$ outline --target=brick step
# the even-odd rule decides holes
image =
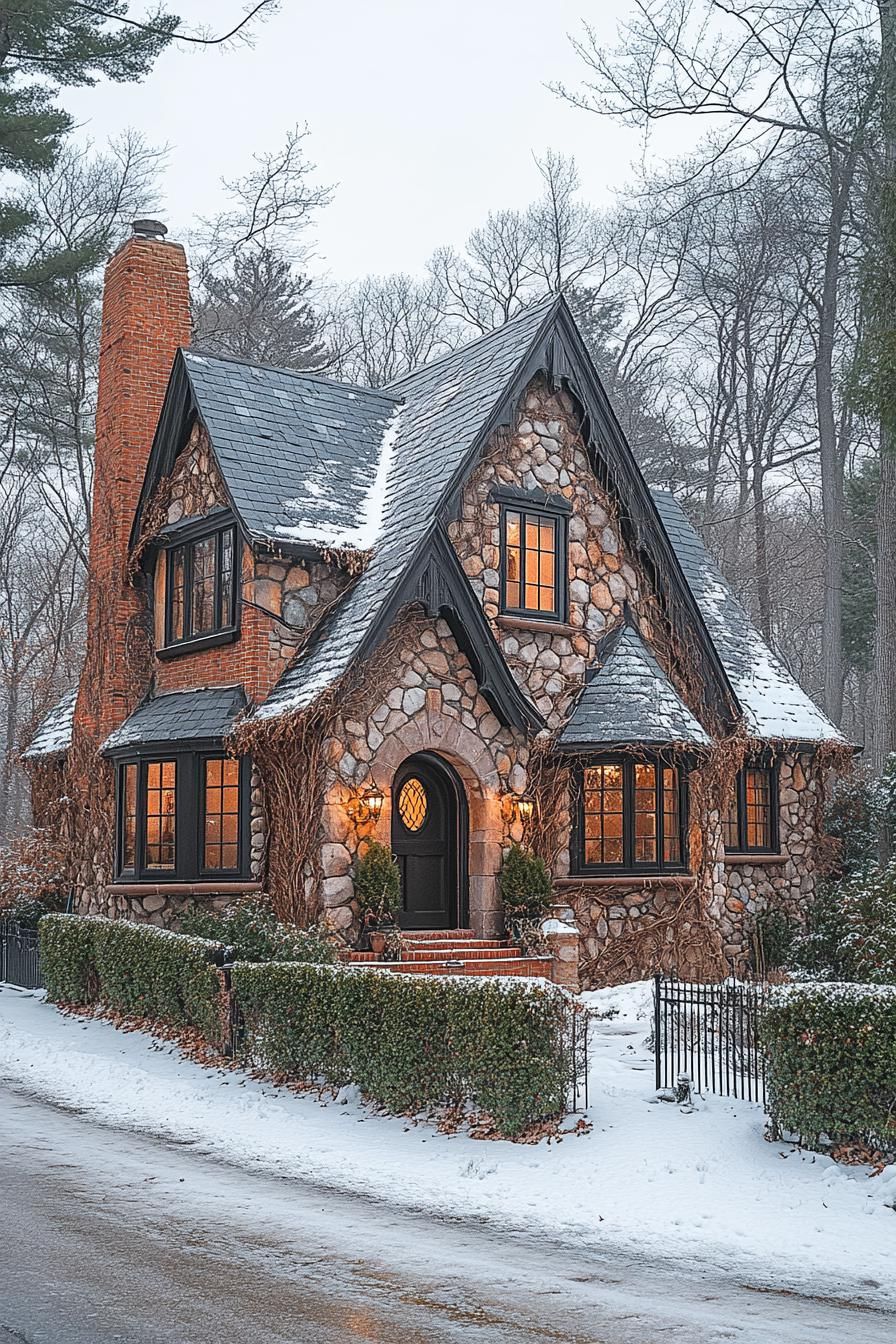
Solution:
[[[471,959],[448,965],[443,961],[408,961],[375,963],[378,969],[387,969],[396,973],[427,974],[444,974],[462,976],[536,976],[551,979],[552,957],[527,957],[519,956],[484,960]]]
[[[471,928],[460,929],[409,930],[404,936],[414,941],[429,941],[433,940],[456,941],[460,939],[477,941]]]
[[[413,946],[405,945],[403,959],[416,962],[477,959],[476,960],[503,959],[519,953],[519,948],[508,943],[482,946],[476,945],[445,945],[433,946],[429,945]],[[353,952],[351,956],[352,962],[366,962],[378,960],[373,952]]]
[[[405,936],[401,939],[405,947],[422,950],[459,947],[465,950],[477,950],[485,948],[506,948],[514,945],[509,938],[480,938],[462,939],[447,938],[421,940],[415,935]]]

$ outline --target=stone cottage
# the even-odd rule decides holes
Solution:
[[[411,965],[444,961],[533,970],[504,939],[499,874],[507,844],[525,840],[550,864],[557,903],[550,934],[565,946],[564,978],[599,983],[674,965],[683,972],[720,973],[746,956],[758,913],[771,907],[799,917],[814,895],[825,779],[849,757],[848,745],[759,637],[674,498],[645,484],[564,299],[539,302],[497,330],[377,390],[191,349],[185,252],[154,221],[141,221],[107,266],[103,312],[86,662],[79,687],[51,712],[27,750],[38,820],[65,830],[77,908],[168,923],[192,900],[223,903],[237,893],[267,890],[285,917],[326,924],[351,944],[358,930],[351,867],[368,836],[390,845],[400,864]]]

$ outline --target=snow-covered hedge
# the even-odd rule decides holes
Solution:
[[[489,1114],[500,1131],[512,1138],[536,1121],[564,1113],[574,1070],[569,1048],[569,1025],[576,1003],[564,990],[542,981],[410,975],[357,968],[278,963],[263,965],[240,963],[233,968],[232,983],[246,1026],[241,1052],[245,1060],[273,1073],[308,1083],[355,1084],[370,1098],[398,1115],[442,1105],[471,1107]]]
[[[761,1037],[768,1056],[768,1112],[780,1129],[799,1134],[807,1144],[857,1141],[886,1152],[896,1152],[896,988],[845,983],[817,984],[775,988],[761,1019]]]
[[[214,964],[223,962],[224,944],[178,934],[150,925],[96,917],[50,914],[41,919],[39,926],[41,962],[48,998],[55,1003],[97,1003],[122,1013],[154,1019],[175,1026],[197,1027],[209,1041],[216,1042],[221,1036],[221,990]]]

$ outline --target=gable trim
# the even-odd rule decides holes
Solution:
[[[176,354],[147,465],[129,537],[129,551],[134,549],[140,540],[143,516],[160,481],[171,473],[177,459],[188,442],[191,426],[198,420],[205,434],[209,453],[214,461],[228,503],[225,507],[231,511],[243,540],[252,545],[254,539],[240,514],[217,458],[211,436],[198,404],[187,369],[183,350],[179,349]]]
[[[545,727],[545,720],[521,689],[512,675],[454,549],[443,530],[435,531],[380,613],[373,638],[366,640],[362,656],[369,656],[381,641],[400,608],[408,602],[420,602],[429,617],[446,620],[459,647],[469,661],[481,693],[503,724],[533,735]]]

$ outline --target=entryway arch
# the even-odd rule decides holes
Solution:
[[[399,918],[402,927],[417,930],[466,927],[468,916],[468,848],[469,826],[466,792],[461,778],[449,762],[436,753],[424,751],[408,756],[397,769],[392,783],[391,844],[402,875],[402,905]]]

